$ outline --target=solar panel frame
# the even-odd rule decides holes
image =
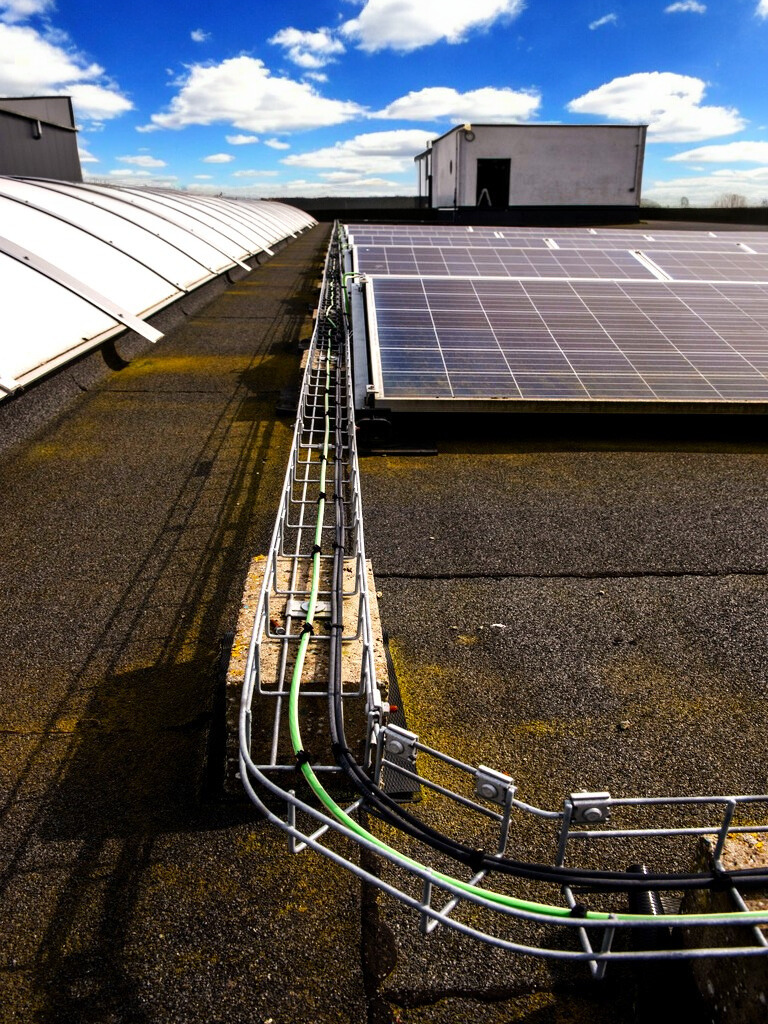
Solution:
[[[550,277],[648,278],[652,273],[631,250],[625,249],[579,251],[575,249],[555,250],[543,246],[539,248],[473,249],[468,247],[355,245],[355,268],[358,273],[401,276],[408,273],[419,277],[439,276],[496,277],[504,278]]]
[[[751,359],[753,343],[763,357],[768,350],[768,287],[756,286],[736,293],[709,283],[679,286],[669,282],[592,282],[535,282],[447,281],[449,285],[463,284],[462,308],[442,308],[446,282],[392,278],[370,278],[368,302],[376,325],[374,386],[381,399],[487,399],[530,402],[545,401],[759,402],[768,402],[768,358]],[[715,300],[724,310],[719,328],[712,327],[702,313]],[[739,344],[745,322],[755,327],[742,351]],[[467,346],[467,329],[486,333]],[[476,304],[469,305],[467,285],[475,292]],[[442,287],[429,293],[435,283]]]
[[[768,406],[768,232],[647,231],[606,229],[474,228],[366,225],[366,244],[353,244],[355,270],[362,275],[367,302],[373,386],[377,398],[397,408],[458,402],[470,407],[588,407],[600,403],[612,408]]]

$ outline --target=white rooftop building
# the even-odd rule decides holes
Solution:
[[[419,195],[424,206],[436,208],[470,207],[502,210],[519,206],[639,206],[646,133],[646,125],[573,125],[467,124],[452,129],[429,144],[427,149],[416,157],[419,177]]]

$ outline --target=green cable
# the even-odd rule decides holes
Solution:
[[[342,824],[383,852],[392,855],[402,864],[428,872],[437,883],[443,882],[463,892],[510,909],[532,912],[552,917],[568,918],[572,915],[570,909],[520,899],[480,887],[434,870],[403,854],[365,829],[337,804],[326,790],[309,764],[303,761],[300,769],[306,781],[323,806]],[[289,699],[289,732],[294,755],[304,752],[299,720],[299,707],[300,684],[311,633],[308,628],[301,636],[291,680]],[[318,515],[315,531],[311,589],[305,624],[313,627],[320,582],[320,548],[325,512],[325,497],[318,499]],[[326,353],[326,381],[324,405],[325,426],[320,478],[320,492],[324,495],[330,435],[330,408],[329,399],[331,376],[330,353]],[[618,922],[659,921],[657,915],[641,914],[611,914],[606,912],[586,911],[584,919],[592,921]],[[764,916],[762,911],[731,912],[727,916],[741,921]],[[686,921],[709,920],[712,914],[685,915]]]

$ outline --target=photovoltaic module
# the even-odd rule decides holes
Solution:
[[[353,277],[364,295],[370,371],[368,394],[394,407],[461,402],[470,406],[504,403],[527,408],[533,403],[764,403],[768,402],[768,232],[658,232],[564,229],[418,228],[367,225],[351,228]]]

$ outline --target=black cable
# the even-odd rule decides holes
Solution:
[[[409,836],[469,867],[475,872],[485,870],[543,882],[604,891],[648,890],[728,887],[731,882],[753,886],[766,885],[768,873],[765,869],[742,869],[728,872],[718,871],[698,874],[676,873],[655,873],[570,868],[519,861],[505,857],[492,856],[457,842],[410,813],[373,782],[349,750],[344,730],[341,669],[343,629],[343,565],[345,549],[345,514],[343,496],[342,460],[336,459],[334,467],[335,534],[331,591],[331,635],[329,647],[329,724],[334,755],[337,762],[358,791],[365,797],[366,806],[380,818]],[[343,341],[338,343],[334,426],[337,452],[342,450],[341,405],[341,385],[346,366]]]

